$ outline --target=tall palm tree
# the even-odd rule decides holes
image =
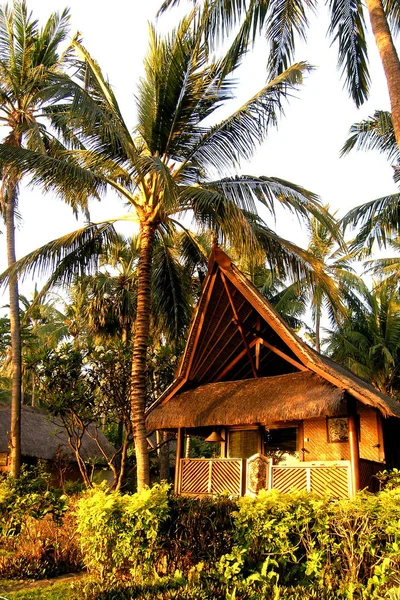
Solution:
[[[192,0],[193,4],[203,6],[211,38],[218,39],[228,35],[234,26],[240,26],[231,49],[231,60],[235,60],[238,53],[263,32],[269,44],[270,50],[268,60],[269,76],[274,77],[285,69],[294,59],[296,39],[306,40],[309,23],[309,17],[321,3],[316,0]],[[338,66],[345,81],[348,92],[358,108],[368,98],[370,82],[365,27],[364,4],[359,0],[330,0],[324,3],[328,5],[330,13],[329,37],[338,44]],[[390,25],[395,33],[399,30],[400,14],[397,0],[366,0],[366,7],[386,78],[390,98],[397,143],[400,148],[400,63],[393,40]],[[171,6],[178,4],[180,0],[165,0],[161,8],[161,12]]]
[[[190,232],[178,219],[179,215],[190,215],[203,230],[213,229],[222,240],[233,240],[242,252],[270,252],[270,260],[289,270],[303,271],[302,261],[296,254],[294,245],[282,240],[262,222],[256,211],[261,205],[273,212],[276,200],[305,219],[313,214],[330,224],[330,219],[313,194],[294,184],[267,176],[231,175],[220,178],[215,174],[227,174],[252,155],[258,143],[264,140],[270,126],[275,124],[284,99],[301,81],[307,64],[294,65],[266,85],[243,105],[221,121],[211,124],[216,110],[234,97],[235,81],[230,76],[240,59],[227,70],[225,60],[210,60],[200,23],[191,16],[183,20],[172,35],[161,38],[151,28],[149,51],[145,60],[145,77],[140,81],[137,100],[138,124],[132,135],[125,123],[112,88],[91,56],[77,39],[74,44],[80,59],[78,74],[84,85],[77,90],[71,105],[55,110],[53,124],[73,147],[72,152],[44,157],[30,151],[0,146],[0,159],[34,175],[35,179],[59,193],[74,193],[81,197],[102,192],[109,185],[129,204],[131,211],[125,218],[139,224],[139,251],[137,285],[136,321],[133,342],[132,383],[131,396],[139,488],[149,482],[149,467],[144,419],[146,396],[146,354],[149,337],[153,260],[157,239],[163,241],[178,225],[189,240]],[[53,278],[71,276],[76,258],[87,267],[91,265],[105,244],[109,246],[115,238],[112,222],[98,225],[92,224],[36,251],[19,262],[20,269],[46,267],[53,271]]]
[[[321,348],[321,322],[323,307],[327,309],[331,323],[340,322],[346,315],[345,301],[348,295],[349,289],[358,284],[358,279],[350,265],[351,257],[343,248],[338,247],[334,234],[323,224],[313,217],[307,225],[309,233],[309,242],[307,250],[313,257],[315,261],[312,277],[305,281],[301,282],[310,303],[315,331],[315,348],[319,353]]]
[[[27,147],[37,152],[44,152],[51,141],[50,137],[43,139],[44,127],[40,118],[46,106],[50,105],[59,98],[60,91],[53,85],[67,56],[60,56],[58,48],[67,35],[69,18],[67,9],[60,14],[53,13],[41,29],[28,11],[24,0],[0,8],[0,121],[6,132],[3,142],[10,148]],[[12,350],[12,397],[10,439],[9,443],[11,452],[11,472],[16,478],[20,469],[20,427],[21,405],[21,349],[17,276],[12,274],[9,281],[11,338]],[[18,168],[8,166],[3,163],[1,169],[0,208],[6,223],[7,249],[8,264],[12,265],[16,261],[15,242],[15,213],[22,174]]]

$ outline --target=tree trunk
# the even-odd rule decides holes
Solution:
[[[137,468],[137,485],[138,491],[150,483],[149,457],[147,445],[145,422],[146,392],[146,366],[147,350],[149,341],[150,319],[151,291],[152,261],[156,225],[152,223],[141,224],[140,241],[140,254],[138,266],[138,282],[137,303],[136,322],[133,340],[133,355],[132,368],[131,391],[132,416]]]
[[[321,322],[320,324],[321,318],[321,309],[319,303],[316,307],[315,311],[315,348],[317,352],[320,352],[320,336]]]
[[[12,379],[11,419],[9,443],[11,456],[11,473],[13,477],[19,477],[21,464],[21,414],[22,392],[22,374],[21,341],[18,282],[17,275],[10,275],[9,282],[10,322],[11,345]],[[15,216],[16,186],[9,185],[7,191],[7,198],[5,206],[6,224],[7,251],[8,263],[9,267],[16,262],[15,241]]]
[[[369,14],[372,29],[380,56],[387,82],[391,106],[392,120],[397,144],[400,149],[400,62],[396,51],[381,0],[367,0],[366,4]]]

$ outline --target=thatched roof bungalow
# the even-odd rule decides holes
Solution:
[[[178,431],[178,441],[175,488],[177,493],[203,494],[226,489],[240,493],[251,490],[250,466],[268,464],[262,471],[268,479],[264,485],[286,490],[292,486],[324,490],[332,479],[332,469],[335,465],[336,483],[329,484],[336,495],[348,495],[370,484],[372,475],[386,466],[399,466],[400,453],[397,441],[400,433],[400,405],[346,369],[312,349],[297,336],[231,261],[218,247],[214,247],[209,263],[209,270],[192,322],[185,350],[174,382],[148,410],[146,425],[150,429]],[[208,436],[211,432],[220,445],[220,457],[211,464],[183,458],[184,437],[192,435]]]
[[[23,406],[21,420],[21,453],[23,462],[34,465],[38,459],[47,461],[50,469],[56,476],[56,466],[61,460],[63,464],[69,463],[68,476],[72,479],[79,477],[75,464],[76,460],[74,453],[69,444],[67,432],[60,420],[52,416],[45,410],[28,406]],[[8,445],[10,425],[10,405],[0,403],[0,470],[7,472],[10,468],[9,461],[9,450]],[[95,428],[91,425],[89,430],[92,436],[85,433],[82,438],[80,453],[83,460],[93,463],[104,463],[104,457],[102,453],[94,439]],[[100,445],[106,456],[111,457],[116,451],[102,433],[96,430],[96,435]]]

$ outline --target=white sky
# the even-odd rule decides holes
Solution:
[[[277,176],[299,184],[319,194],[324,204],[328,203],[341,217],[352,207],[397,190],[392,180],[391,166],[377,153],[356,153],[339,160],[339,151],[345,140],[351,124],[373,114],[375,109],[389,109],[386,84],[373,38],[369,38],[369,51],[372,79],[371,99],[358,111],[346,94],[336,68],[336,48],[330,48],[325,35],[327,28],[326,10],[321,2],[321,13],[314,17],[307,46],[303,45],[297,55],[296,60],[306,60],[317,68],[307,79],[297,98],[291,100],[277,131],[273,131],[250,164],[243,166],[242,172],[257,175]],[[71,34],[80,31],[85,45],[109,77],[129,126],[135,125],[135,85],[142,72],[142,60],[147,47],[147,22],[154,19],[161,0],[114,0],[110,2],[88,0],[28,0],[28,6],[41,22],[53,11],[70,6],[72,21]],[[82,221],[77,223],[69,207],[49,196],[45,197],[38,190],[22,189],[20,196],[20,210],[22,222],[17,233],[17,251],[18,257],[49,241],[77,228]],[[241,88],[239,98],[245,100],[265,83],[266,49],[259,43],[240,72]],[[124,213],[123,205],[113,196],[91,206],[91,216],[94,221]],[[280,216],[276,227],[279,233],[297,243],[305,245],[307,241],[296,219],[289,216]],[[5,235],[0,235],[0,272],[6,267]],[[33,288],[33,283],[28,281],[21,287],[24,294]],[[176,23],[177,16],[175,12],[171,20]]]

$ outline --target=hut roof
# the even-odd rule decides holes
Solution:
[[[74,455],[68,444],[67,433],[60,420],[51,416],[44,410],[23,405],[21,421],[21,452],[22,456],[39,458],[52,461],[59,452],[72,461],[74,461]],[[0,404],[0,453],[8,452],[8,445],[10,426],[10,404]],[[86,432],[82,439],[81,455],[84,460],[93,459],[98,460],[105,459],[96,443]],[[94,425],[90,425],[89,431],[93,434],[96,432],[101,447],[109,458],[115,451],[101,431],[97,431]]]
[[[259,423],[267,425],[277,421],[288,421],[335,415],[346,410],[344,406],[344,392],[317,375],[310,372],[299,372],[299,373],[229,382],[222,382],[207,384],[174,396],[168,403],[154,408],[147,418],[147,426],[154,429],[224,425],[241,425]]]
[[[400,405],[348,370],[315,351],[296,335],[265,299],[222,250],[214,246],[209,263],[209,272],[204,282],[202,292],[192,320],[185,350],[174,381],[164,393],[148,410],[147,427],[153,428],[152,412],[169,402],[179,393],[189,403],[197,401],[206,402],[206,395],[200,391],[196,401],[193,392],[194,388],[207,386],[207,394],[223,388],[223,386],[211,387],[206,384],[237,382],[254,378],[265,378],[310,372],[320,377],[309,380],[316,382],[321,378],[340,390],[346,392],[361,402],[377,409],[385,416],[400,417]],[[174,426],[167,421],[174,411],[171,405],[161,420],[166,428]],[[241,418],[247,419],[244,406]],[[181,426],[189,426],[180,419]],[[295,399],[286,401],[295,404]],[[244,393],[246,387],[239,388]],[[246,410],[250,410],[250,405],[246,405]],[[190,394],[183,396],[190,389]]]

